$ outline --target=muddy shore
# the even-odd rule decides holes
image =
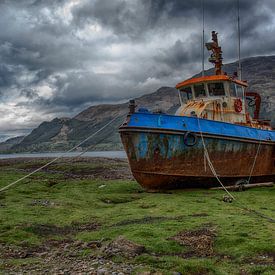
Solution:
[[[67,178],[84,179],[86,178],[95,179],[97,178],[105,180],[113,180],[117,179],[126,180],[133,180],[133,179],[127,159],[117,158],[104,158],[90,157],[66,158],[66,157],[58,160],[49,166],[42,169],[42,171],[51,174],[60,174]],[[0,159],[0,168],[15,167],[18,171],[25,172],[30,172],[38,168],[44,164],[52,160],[54,158],[15,158],[13,159]]]

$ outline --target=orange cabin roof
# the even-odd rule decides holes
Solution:
[[[196,83],[206,82],[211,81],[231,81],[237,84],[241,85],[245,87],[248,87],[248,85],[246,82],[235,79],[227,75],[213,75],[209,76],[206,76],[194,78],[189,79],[179,83],[176,86],[177,89],[179,89],[182,87],[195,84]]]

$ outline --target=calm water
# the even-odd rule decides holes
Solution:
[[[19,158],[29,158],[54,157],[58,157],[64,154],[65,153],[19,153],[17,154],[0,154],[0,159]],[[126,158],[126,153],[123,151],[90,151],[92,152],[87,152],[80,156],[83,157],[98,157],[117,158]],[[74,157],[78,156],[81,152],[69,152],[71,153],[66,153],[65,157]]]

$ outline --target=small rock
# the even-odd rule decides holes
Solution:
[[[75,240],[74,246],[79,247],[77,246],[82,246],[82,241],[78,240],[76,242]]]
[[[97,271],[97,275],[103,275],[108,274],[108,270],[104,268],[99,269]]]
[[[115,255],[119,254],[126,257],[133,257],[141,254],[145,251],[145,247],[141,245],[135,243],[126,239],[122,236],[119,236],[117,239],[110,243],[105,247],[103,248],[103,252],[109,256]]]

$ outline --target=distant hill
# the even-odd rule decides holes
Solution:
[[[19,137],[14,137],[9,139],[4,142],[0,143],[0,152],[2,151],[6,151],[10,150],[13,146],[19,144],[24,138],[24,136],[17,136]]]
[[[72,118],[56,118],[49,122],[43,122],[22,140],[10,148],[9,151],[16,152],[22,152],[29,151],[33,152],[54,151],[62,151],[68,149],[82,141],[88,136],[103,126],[115,116],[120,116],[117,120],[93,139],[84,144],[83,147],[91,146],[100,142],[96,147],[97,150],[111,150],[122,149],[117,129],[125,118],[128,111],[128,102],[123,104],[108,104],[92,106]],[[169,87],[162,87],[152,94],[142,96],[135,101],[140,106],[145,106],[151,110],[156,111],[160,110],[172,113],[176,110],[178,103],[177,90]]]
[[[27,136],[23,138],[21,137],[16,140],[9,140],[4,143],[0,143],[0,151],[17,152],[24,152],[63,151],[70,148],[78,143],[107,123],[116,115],[120,116],[114,123],[99,134],[93,139],[82,145],[84,149],[91,145],[91,149],[104,150],[111,150],[122,149],[117,129],[124,119],[128,109],[128,102],[121,104],[108,104],[92,106],[72,118],[56,118],[49,122],[43,122]],[[243,75],[243,79],[247,80],[250,86],[249,91],[259,91],[263,99],[263,106],[261,116],[272,119],[272,122],[275,127],[275,56],[263,56],[259,57],[255,57],[242,60]],[[171,87],[162,87],[153,93],[142,96],[136,99],[136,102],[139,107],[146,107],[153,111],[161,111],[173,114],[179,105],[178,95],[176,89]],[[224,65],[223,70],[231,75],[237,70],[237,62]],[[212,74],[214,69],[209,69],[205,74]],[[92,145],[99,143],[96,147]]]

